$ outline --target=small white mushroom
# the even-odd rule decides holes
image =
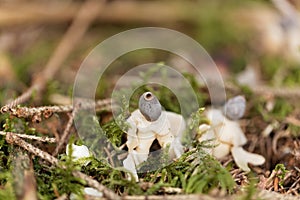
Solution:
[[[91,155],[88,148],[84,145],[78,146],[80,145],[71,144],[72,146],[72,157],[73,161],[76,161],[80,159],[81,158],[87,158],[91,156]],[[71,145],[67,144],[66,149],[66,154],[69,155],[69,150],[70,146]],[[85,164],[89,164],[87,163],[89,162],[85,163]]]
[[[255,165],[260,165],[264,163],[265,159],[263,156],[245,151],[242,146],[246,144],[247,140],[244,133],[241,128],[238,122],[229,119],[225,116],[221,109],[209,108],[206,113],[207,118],[211,121],[210,128],[206,130],[199,140],[202,141],[210,139],[213,139],[212,143],[215,147],[207,151],[219,159],[227,155],[231,152],[235,162],[242,170],[246,171],[250,171],[248,163]],[[237,108],[233,112],[229,112],[235,118],[242,115],[238,114],[238,110],[244,113],[244,109]],[[235,98],[226,104],[228,110],[233,106],[235,101],[239,99]],[[203,125],[200,125],[199,130],[203,129]]]
[[[181,156],[183,152],[183,147],[181,143],[181,136],[185,129],[186,124],[184,119],[181,115],[174,113],[166,111],[162,111],[162,108],[157,98],[150,92],[146,92],[140,97],[139,102],[139,109],[135,110],[127,120],[129,124],[130,128],[127,132],[127,140],[126,144],[128,148],[128,154],[127,158],[123,162],[123,166],[134,175],[137,182],[138,180],[137,171],[136,169],[138,165],[147,160],[149,154],[150,148],[154,140],[157,139],[161,147],[164,148],[170,145],[169,154],[171,158],[177,158]]]

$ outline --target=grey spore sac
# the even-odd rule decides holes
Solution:
[[[232,120],[236,120],[240,119],[244,115],[246,107],[246,101],[244,96],[239,95],[239,96],[234,97],[228,100],[225,104],[223,108],[223,112],[226,116],[227,117]]]
[[[144,92],[146,93],[142,94],[139,100],[139,110],[148,121],[156,121],[160,116],[162,112],[162,107],[159,101],[155,95],[150,92]]]

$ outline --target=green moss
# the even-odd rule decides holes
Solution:
[[[274,170],[276,171],[276,175],[279,179],[280,180],[279,183],[280,186],[283,186],[283,183],[285,176],[288,172],[289,171],[285,168],[284,164],[278,164],[276,165]]]
[[[295,66],[297,67],[293,67],[288,70],[285,77],[284,76],[283,85],[285,85],[290,87],[293,86],[291,87],[299,86],[300,82],[300,71],[299,66]]]
[[[289,114],[293,111],[293,107],[287,100],[280,98],[281,99],[276,99],[275,105],[273,110],[272,111],[272,115],[277,118],[281,120],[285,118]]]
[[[122,143],[122,137],[124,133],[122,129],[120,127],[116,122],[117,121],[113,120],[105,124],[103,127],[106,136],[107,136],[111,143],[112,143],[116,146],[120,146]]]
[[[114,191],[119,194],[134,194],[138,195],[143,193],[141,188],[139,186],[135,181],[133,178],[132,181],[127,180],[125,176],[125,173],[122,168],[113,168],[108,164],[106,160],[102,159],[89,158],[90,163],[87,165],[82,167],[82,171],[87,174]]]
[[[300,74],[299,65],[295,64],[284,59],[278,56],[277,57],[271,56],[264,56],[262,57],[261,58],[261,69],[262,75],[261,77],[266,81],[276,86],[280,85],[285,86],[294,87],[299,85],[300,83]]]
[[[261,98],[257,98],[254,103],[255,109],[257,112],[261,114],[264,120],[264,121],[268,122],[275,119],[279,120],[283,120],[284,119],[293,111],[293,107],[287,100],[282,98],[278,98],[275,100],[275,104],[273,109],[271,111],[267,111],[265,107],[265,100]],[[251,114],[252,115],[256,113],[254,110],[253,110]]]
[[[291,135],[295,138],[296,138],[300,137],[300,126],[294,125],[292,124],[288,124],[288,129],[291,133]]]
[[[97,117],[86,111],[81,110],[83,111],[78,112],[76,116],[76,125],[77,131],[81,140],[84,141],[84,144],[89,147],[90,151],[92,151],[97,158],[100,158],[104,156],[103,153],[103,149],[99,149],[99,145],[104,146],[109,142],[108,138],[105,135],[99,124],[99,121]]]
[[[5,171],[1,170],[0,177],[0,187],[1,185],[0,192],[0,199],[8,199],[12,200],[16,199],[16,197],[13,186],[13,178],[11,172],[10,172],[6,170]]]
[[[70,157],[65,156],[60,159],[60,164],[67,167],[63,169],[56,167],[49,167],[41,165],[39,159],[34,159],[34,165],[35,175],[37,183],[38,195],[39,199],[53,199],[59,197],[56,195],[61,195],[66,194],[70,195],[72,193],[82,197],[83,193],[84,184],[85,184],[82,180],[73,176],[72,171],[78,170],[78,167],[72,162]]]
[[[13,180],[11,162],[10,155],[12,151],[12,146],[6,143],[5,136],[0,136],[0,183],[0,199],[16,199],[16,198],[13,186]]]
[[[240,93],[244,95],[246,99],[251,99],[252,95],[253,95],[253,91],[252,90],[249,86],[245,85],[241,85],[243,86],[240,86],[241,92]]]
[[[266,56],[261,58],[261,62],[262,68],[261,66],[262,78],[265,80],[271,82],[273,81],[273,77],[274,77],[278,70],[284,63],[284,61],[280,58],[278,57]]]
[[[185,193],[207,193],[213,189],[217,188],[232,192],[235,184],[228,170],[221,166],[221,164],[211,156],[203,151],[201,145],[198,145],[197,147],[185,153],[177,160],[166,166],[151,173],[147,173],[144,179],[155,184],[150,189],[145,192],[148,194],[155,194],[162,186],[167,187],[178,187],[183,189]]]

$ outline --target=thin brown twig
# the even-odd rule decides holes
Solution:
[[[46,152],[43,151],[38,148],[37,148],[23,140],[19,137],[13,133],[8,132],[6,135],[6,141],[10,144],[15,144],[23,148],[29,152],[30,152],[39,157],[40,157],[45,160],[54,165],[58,166],[58,161],[57,159]]]
[[[36,122],[37,121],[33,119],[42,118],[40,117],[42,116],[46,119],[52,116],[53,113],[63,113],[72,112],[74,108],[73,109],[73,105],[66,105],[62,106],[52,106],[32,107],[22,107],[10,108],[8,112],[12,115],[17,117],[20,118],[32,119],[32,121]],[[82,110],[86,110],[95,108],[97,110],[102,110],[109,109],[112,100],[109,97],[108,99],[98,100],[95,102],[84,102],[84,100],[81,104],[81,108]]]
[[[42,142],[55,143],[56,141],[56,139],[54,138],[45,137],[41,137],[33,135],[31,135],[16,133],[8,132],[0,131],[0,135],[2,135],[6,136],[8,134],[14,134],[19,137],[22,138],[26,139],[35,140]]]
[[[71,126],[72,128],[74,118],[78,110],[78,107],[75,107],[72,112],[69,118],[68,122],[61,138],[52,155],[55,156],[57,155],[62,147],[66,142],[67,139],[70,134]]]
[[[114,164],[111,154],[107,148],[105,147],[104,146],[104,150],[108,157],[110,163],[112,167],[115,167]]]
[[[17,145],[23,148],[29,152],[45,160],[53,165],[60,167],[60,168],[64,169],[67,167],[60,164],[57,158],[54,157],[48,153],[43,151],[38,148],[37,148],[23,140],[16,135],[14,134],[8,133],[6,136],[6,140],[8,143]],[[107,199],[115,200],[119,200],[120,198],[119,196],[112,191],[101,184],[87,175],[79,171],[76,171],[76,170],[72,172],[73,175],[85,181],[87,185],[96,189],[103,193],[104,195]]]
[[[52,79],[59,69],[64,61],[70,53],[74,48],[75,44],[83,37],[89,26],[95,18],[99,12],[104,3],[95,1],[86,1],[81,7],[73,21],[73,22],[63,37],[53,54],[48,61],[45,67],[45,69],[34,78],[31,86],[22,94],[14,100],[2,107],[1,110],[3,112],[8,112],[12,108],[16,107],[16,106],[29,100],[33,93],[36,92],[39,94],[45,88],[48,81]]]

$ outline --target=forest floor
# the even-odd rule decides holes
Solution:
[[[232,0],[225,4],[216,0],[210,2],[200,1],[86,1],[47,2],[38,0],[27,2],[21,1],[4,2],[0,9],[0,103],[1,107],[0,148],[0,199],[163,199],[300,199],[300,41],[296,35],[300,35],[300,17],[294,13],[299,12],[300,6],[297,1],[285,1],[294,9],[289,9],[275,0],[268,2],[258,2],[246,1],[242,3]],[[176,30],[189,36],[201,44],[213,59],[222,78],[226,99],[220,99],[220,104],[240,94],[246,98],[246,108],[244,116],[238,121],[247,139],[247,143],[243,146],[246,151],[262,155],[265,159],[264,164],[259,166],[250,165],[251,172],[244,172],[236,164],[231,153],[219,160],[204,152],[207,143],[198,141],[199,135],[198,126],[207,120],[201,109],[207,110],[211,106],[210,91],[188,63],[169,53],[159,50],[144,49],[127,53],[112,62],[101,78],[94,94],[96,103],[84,102],[79,105],[72,102],[76,76],[81,65],[95,47],[104,40],[119,33],[136,27],[162,27]],[[144,172],[139,174],[140,182],[131,181],[121,164],[127,154],[125,145],[126,134],[118,122],[122,124],[130,112],[137,108],[139,95],[146,91],[153,92],[166,110],[180,113],[180,101],[171,89],[160,85],[148,84],[148,79],[159,74],[176,85],[172,75],[164,74],[163,63],[181,72],[191,85],[199,106],[191,116],[187,116],[193,123],[189,124],[188,144],[182,156],[166,166],[154,157],[142,165]],[[124,74],[134,67],[146,63],[153,63],[151,69],[137,75],[143,80],[142,86],[135,90],[135,78],[131,77],[121,88],[128,91],[134,91],[128,99],[129,105],[121,104],[121,114],[114,116],[112,102],[115,86]],[[94,156],[76,161],[71,157],[73,149],[66,150],[66,144],[87,145]],[[84,192],[87,187],[95,188],[102,197],[94,197]],[[95,116],[80,111],[96,109]],[[258,16],[266,16],[259,27],[257,22]],[[160,163],[163,166],[151,171],[150,167]],[[157,144],[152,146],[152,150],[161,148]],[[80,119],[79,127],[73,122]],[[79,132],[90,136],[85,139]],[[165,160],[163,151],[160,158]],[[293,47],[298,44],[298,50]]]

